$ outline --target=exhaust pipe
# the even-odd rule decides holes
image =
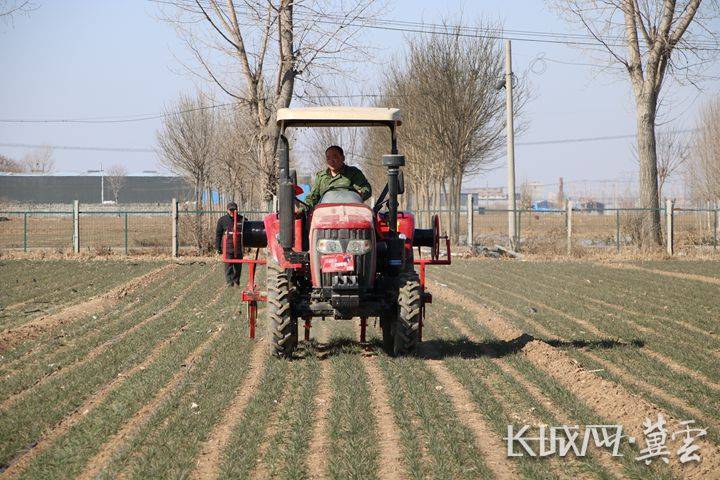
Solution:
[[[382,165],[387,167],[388,185],[388,224],[390,232],[396,232],[397,228],[398,196],[400,188],[399,183],[399,168],[405,165],[405,159],[403,155],[396,154],[382,155]]]
[[[289,155],[289,146],[287,138],[281,134],[278,139],[279,174],[278,195],[279,235],[279,242],[284,251],[290,251],[294,244],[294,190],[293,181],[290,176]]]

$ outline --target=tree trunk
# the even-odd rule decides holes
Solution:
[[[642,98],[637,101],[637,145],[639,161],[639,194],[641,207],[649,210],[643,211],[642,243],[646,246],[662,244],[661,224],[659,206],[657,171],[657,161],[655,127],[655,103],[652,98]]]

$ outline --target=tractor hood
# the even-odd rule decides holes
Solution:
[[[312,215],[311,230],[320,229],[371,229],[373,225],[373,217],[372,210],[367,206],[363,204],[320,204],[315,209]]]

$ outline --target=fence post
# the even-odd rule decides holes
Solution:
[[[515,250],[518,252],[522,251],[521,250],[520,242],[521,240],[521,236],[522,228],[521,230],[522,220],[522,209],[517,210],[516,231],[516,243]]]
[[[566,219],[567,241],[567,254],[570,255],[572,250],[572,201],[568,199],[566,202]]]
[[[171,205],[172,229],[172,254],[171,252],[172,257],[177,257],[179,244],[178,239],[178,222],[179,218],[178,211],[178,202],[176,198],[173,198]]]
[[[716,205],[716,209],[714,213],[714,219],[713,240],[714,250],[717,251],[718,241],[718,230],[720,226],[719,224],[720,222],[720,210]]]
[[[616,208],[616,253],[620,253],[620,222],[620,210]]]
[[[667,236],[666,243],[666,248],[667,254],[672,256],[674,253],[674,234],[673,230],[674,226],[674,201],[670,199],[666,199],[666,232]]]
[[[75,200],[73,203],[73,249],[74,253],[80,253],[80,220],[79,201]]]
[[[128,214],[129,213],[125,212],[124,217],[124,237],[125,251],[125,255],[128,255]]]
[[[474,198],[473,194],[469,193],[467,195],[467,243],[468,247],[472,247],[474,243],[474,219],[473,210]]]
[[[23,240],[24,252],[27,252],[28,248],[28,233],[27,229],[28,217],[28,213],[24,211],[24,223],[23,236]]]

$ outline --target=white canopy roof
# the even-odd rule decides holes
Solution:
[[[400,109],[393,108],[353,107],[337,106],[327,106],[323,107],[285,108],[277,110],[277,122],[286,126],[378,126],[401,125]]]

